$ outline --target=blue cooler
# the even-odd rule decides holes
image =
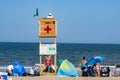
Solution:
[[[2,80],[7,80],[7,73],[3,73],[1,74]]]

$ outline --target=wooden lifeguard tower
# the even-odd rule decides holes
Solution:
[[[44,75],[48,74],[51,75],[51,74],[55,75],[56,73],[57,59],[57,48],[56,41],[57,31],[56,30],[57,26],[57,22],[55,18],[51,17],[46,17],[48,18],[40,18],[39,21],[39,34],[40,42],[39,47],[40,61],[40,75]],[[52,56],[53,64],[55,68],[55,71],[53,72],[43,72],[44,68],[45,70],[44,59],[45,54],[46,55],[51,55]],[[47,44],[43,43],[43,38],[49,38],[47,39],[53,38],[53,43]],[[52,16],[51,14],[50,16]]]

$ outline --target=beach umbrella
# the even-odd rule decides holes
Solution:
[[[91,58],[84,64],[87,65],[93,65],[93,64],[102,62],[105,58],[101,56],[96,56]]]

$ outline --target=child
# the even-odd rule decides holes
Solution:
[[[96,76],[99,77],[100,75],[100,64],[98,63],[97,62],[95,67],[96,71]]]

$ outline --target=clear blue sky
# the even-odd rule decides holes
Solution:
[[[58,25],[57,32],[58,30],[57,42],[78,43],[119,43],[120,45],[120,0],[1,0],[0,3],[0,42],[39,42],[38,31],[38,17],[33,17],[33,16],[37,7],[39,10],[39,18],[46,17],[50,11],[56,19],[57,18]]]

